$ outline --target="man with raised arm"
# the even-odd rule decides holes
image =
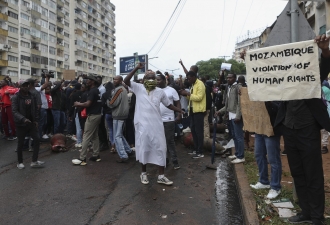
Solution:
[[[130,81],[137,70],[144,68],[145,64],[144,63],[140,63],[125,77],[124,82],[129,86],[136,96],[136,102],[134,122],[135,129],[136,151],[136,160],[142,163],[142,172],[140,176],[141,181],[144,185],[149,183],[146,171],[146,164],[151,163],[159,166],[159,175],[157,181],[158,183],[172,186],[173,182],[164,176],[164,168],[166,164],[166,150],[167,150],[164,130],[160,110],[160,103],[172,110],[182,113],[181,109],[176,107],[171,104],[165,93],[162,89],[156,87],[157,83],[155,73],[152,71],[147,71],[143,79],[143,84],[132,82]]]

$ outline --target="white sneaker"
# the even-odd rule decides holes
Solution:
[[[172,185],[173,183],[174,182],[170,180],[164,176],[163,178],[159,178],[157,179],[157,183],[168,185]]]
[[[277,197],[281,192],[281,190],[276,191],[276,190],[271,189],[268,194],[267,197],[269,199],[273,199]]]
[[[232,160],[237,158],[236,157],[235,155],[231,155],[227,157]]]
[[[141,183],[147,185],[145,184],[149,184],[149,181],[146,174],[142,174],[140,175]]]
[[[17,168],[20,169],[24,169],[25,167],[23,163],[19,163],[21,164],[17,164]]]
[[[72,135],[71,138],[72,140],[77,141],[77,139],[75,135]]]
[[[240,159],[237,158],[233,160],[232,159],[231,163],[236,164],[245,162],[245,159],[244,158]]]
[[[270,185],[265,185],[259,182],[258,181],[255,185],[251,184],[249,185],[254,189],[269,189],[270,187]]]
[[[81,148],[82,146],[81,142],[80,144],[75,144],[76,149],[77,148]]]
[[[48,139],[50,137],[46,134],[45,134],[41,137],[44,139]]]

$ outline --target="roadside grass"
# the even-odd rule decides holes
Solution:
[[[251,188],[251,189],[254,194],[257,205],[257,211],[260,223],[260,224],[265,225],[273,224],[274,225],[291,224],[287,220],[283,220],[279,218],[278,213],[271,207],[265,203],[266,196],[268,193],[269,189],[260,190],[256,190]],[[245,151],[245,160],[244,167],[248,178],[249,184],[254,184],[259,181],[258,172],[258,168],[254,156],[254,152]],[[298,205],[294,202],[293,198],[292,189],[282,185],[281,193],[278,199],[288,199],[292,202],[294,206],[294,210],[299,211],[300,209]],[[289,177],[291,176],[290,172],[283,171],[282,177]],[[326,199],[326,207],[330,207],[330,199]],[[325,223],[330,225],[330,221],[328,218]],[[302,223],[307,224],[308,223]]]

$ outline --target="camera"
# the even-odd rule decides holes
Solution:
[[[46,78],[46,76],[51,77],[49,78],[54,78],[54,72],[53,71],[43,70],[42,71],[42,78]]]

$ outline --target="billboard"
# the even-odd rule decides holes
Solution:
[[[131,72],[135,67],[135,56],[129,56],[127,57],[120,57],[119,62],[120,60],[120,74],[127,74]],[[140,73],[145,73],[145,72],[148,68],[148,55],[140,55],[138,56],[139,62],[145,62],[145,68],[144,68],[140,70]]]

